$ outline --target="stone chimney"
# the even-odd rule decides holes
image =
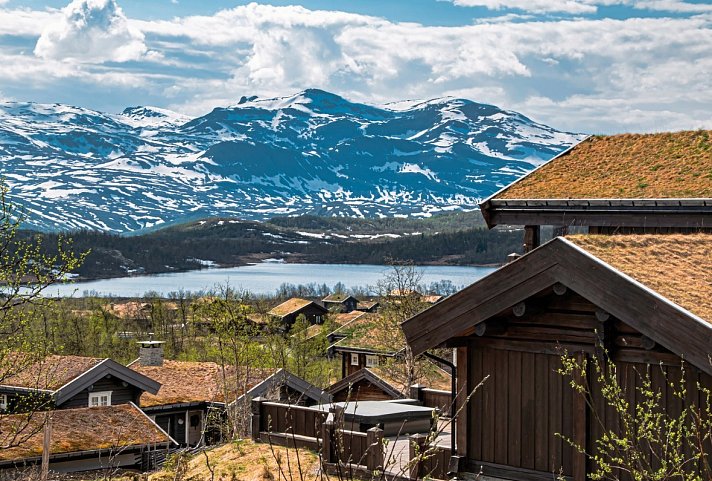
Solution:
[[[163,349],[164,341],[139,341],[138,344],[140,345],[139,354],[139,361],[142,366],[162,366],[164,358]]]

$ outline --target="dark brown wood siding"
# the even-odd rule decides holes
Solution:
[[[514,468],[523,480],[559,473],[583,481],[592,466],[561,437],[568,438],[590,449],[601,436],[603,428],[617,429],[618,421],[611,408],[607,407],[593,376],[592,360],[601,358],[599,338],[618,367],[617,374],[619,382],[627,387],[626,395],[631,407],[640,401],[636,388],[641,386],[640,373],[650,373],[654,389],[660,389],[662,403],[672,415],[681,411],[683,402],[673,395],[669,382],[681,377],[681,359],[572,291],[559,286],[559,296],[551,289],[532,297],[516,309],[509,309],[487,320],[487,328],[461,341],[467,345],[467,388],[471,389],[489,375],[482,388],[474,394],[467,408],[465,451],[470,467],[477,470],[484,465],[484,475],[502,476]],[[558,373],[563,353],[589,359],[588,379],[592,384],[594,410],[590,409],[583,398],[570,387],[570,380]],[[687,365],[688,402],[704,403],[696,384],[712,385],[712,377]],[[618,473],[620,481],[629,481],[624,474]]]
[[[112,405],[125,404],[132,402],[138,404],[142,391],[131,385],[125,386],[121,380],[112,377],[102,379],[93,384],[91,392],[112,391],[111,401]],[[56,408],[63,409],[83,407],[88,407],[89,397],[90,390],[85,389]]]
[[[377,400],[390,400],[394,398],[381,389],[366,380],[362,380],[353,384],[349,392],[348,388],[333,394],[333,400],[335,402]]]

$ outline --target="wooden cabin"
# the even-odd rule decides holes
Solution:
[[[230,365],[222,366],[213,362],[195,362],[164,360],[160,341],[142,342],[140,358],[128,365],[131,370],[161,382],[158,392],[142,394],[139,401],[140,408],[182,446],[193,446],[208,442],[213,433],[208,418],[209,411],[223,413],[231,406],[260,396],[272,400],[288,400],[294,404],[311,405],[328,401],[329,397],[322,390],[282,369],[264,369]]]
[[[705,396],[697,387],[712,388],[712,277],[712,234],[623,235],[619,236],[587,235],[555,238],[402,324],[408,342],[416,355],[434,347],[456,347],[458,408],[463,407],[456,420],[456,448],[460,471],[516,480],[551,480],[561,473],[567,480],[584,481],[593,468],[592,462],[559,437],[559,433],[591,451],[603,428],[619,429],[616,419],[607,409],[598,385],[592,380],[592,405],[572,389],[567,379],[557,372],[563,354],[590,361],[607,357],[616,364],[627,402],[636,405],[636,387],[641,387],[640,373],[648,373],[664,407],[670,413],[680,412],[681,400],[673,395],[666,379],[679,379],[684,358],[687,392],[685,402],[704,406]],[[465,406],[465,397],[486,377],[490,376]],[[623,473],[612,474],[622,480],[630,479]]]
[[[39,409],[61,409],[118,405],[138,402],[143,393],[155,394],[161,388],[159,383],[112,360],[80,356],[49,355],[41,359],[29,358],[29,354],[15,354],[13,362],[19,371],[5,378],[0,386],[0,411],[14,413]]]
[[[543,242],[542,226],[552,226],[555,235],[563,235],[569,230],[605,234],[692,232],[712,231],[712,180],[709,175],[712,168],[712,131],[699,130],[686,132],[591,136],[485,200],[480,207],[488,226],[505,225],[525,226],[525,250],[531,250]]]
[[[65,409],[44,413],[35,413],[29,419],[23,414],[12,414],[0,415],[0,445],[7,446],[0,450],[0,469],[24,470],[41,463],[45,431],[45,422],[49,423],[49,471],[62,473],[116,468],[147,470],[154,469],[157,456],[164,457],[168,448],[175,445],[172,439],[132,403],[119,405]],[[37,479],[25,471],[20,472],[29,479]],[[11,474],[10,479],[20,479],[19,474]]]
[[[322,302],[327,309],[331,312],[349,313],[355,310],[359,302],[354,296],[341,293],[334,293],[322,299]]]
[[[399,389],[391,384],[387,378],[368,368],[364,368],[356,371],[338,381],[328,388],[327,391],[332,397],[334,402],[378,401],[401,399],[405,397]]]
[[[328,312],[326,308],[320,305],[315,302],[299,298],[292,298],[275,307],[268,312],[268,316],[279,321],[285,329],[289,329],[296,321],[299,315],[304,315],[307,320],[310,324],[322,324],[325,316]]]

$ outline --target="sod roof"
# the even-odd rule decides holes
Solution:
[[[79,356],[51,355],[23,366],[22,370],[17,374],[7,377],[1,384],[8,386],[54,391],[68,383],[103,361],[103,359]],[[23,364],[19,356],[16,363]]]
[[[335,293],[323,298],[323,302],[334,302],[339,303],[343,302],[348,299],[351,298],[358,301],[357,299],[350,295],[343,293]]]
[[[566,237],[571,242],[676,304],[712,324],[712,234],[658,234],[656,235],[617,235],[613,236],[595,235],[580,235]]]
[[[164,432],[135,406],[131,404],[115,406],[56,410],[51,413],[51,421],[52,431],[50,449],[51,455],[161,443],[169,443],[169,438]],[[35,413],[34,415],[16,414],[0,416],[0,444],[9,440],[13,432],[23,432],[20,446],[0,450],[0,462],[42,456],[44,413]]]
[[[305,299],[297,298],[292,298],[275,307],[267,313],[270,315],[279,317],[283,317],[293,313],[297,312],[313,303],[314,302]]]
[[[712,131],[699,130],[668,133],[644,134],[630,134],[589,137],[569,151],[557,157],[495,195],[492,199],[622,199],[712,198]]]
[[[202,402],[231,402],[275,372],[275,369],[263,369],[228,366],[224,369],[215,362],[194,362],[165,360],[162,366],[142,366],[137,360],[128,367],[160,383],[161,387],[155,395],[144,392],[140,399],[140,407],[146,407],[183,403]]]

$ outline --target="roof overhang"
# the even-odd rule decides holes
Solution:
[[[161,384],[134,370],[122,365],[111,359],[105,359],[55,391],[55,402],[58,406],[101,379],[107,376],[112,376],[151,394],[156,394],[160,388]]]
[[[366,381],[377,387],[394,399],[401,399],[405,397],[403,395],[398,389],[369,369],[367,368],[362,368],[343,378],[327,388],[327,392],[332,396],[345,390],[350,390],[355,383],[362,381]]]
[[[712,366],[709,362],[712,333],[712,324],[702,319],[597,258],[564,238],[558,237],[520,258],[508,264],[442,302],[431,307],[403,323],[402,329],[415,355],[469,332],[477,325],[557,283],[561,283],[703,371],[712,374]]]
[[[491,197],[479,205],[487,225],[491,228],[497,225],[545,225],[584,226],[669,227],[708,228],[712,227],[712,199],[703,198],[695,199],[514,199],[503,199]]]

